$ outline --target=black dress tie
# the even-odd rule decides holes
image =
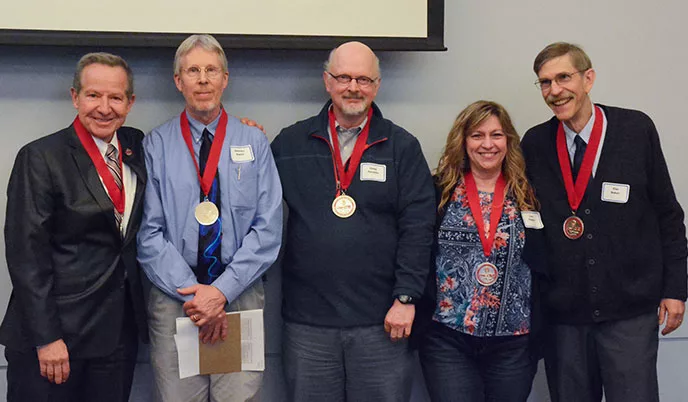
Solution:
[[[577,134],[574,139],[574,142],[576,146],[573,161],[573,168],[572,173],[574,182],[575,182],[583,160],[587,146],[586,142]]]

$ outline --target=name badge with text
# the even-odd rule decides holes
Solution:
[[[231,146],[230,148],[232,161],[236,163],[244,163],[249,162],[254,160],[254,156],[251,145],[247,145],[243,146]]]
[[[617,203],[627,203],[629,199],[630,191],[630,185],[626,184],[615,183],[607,182],[602,182],[602,192],[601,197],[602,201]]]
[[[521,214],[525,227],[531,229],[543,229],[544,225],[542,221],[540,213],[537,211],[521,211]]]
[[[360,181],[369,181],[386,182],[386,165],[381,164],[369,163],[360,163]]]

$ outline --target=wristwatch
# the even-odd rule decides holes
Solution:
[[[399,295],[397,295],[396,298],[400,303],[405,304],[415,304],[415,299],[411,296],[403,294]]]

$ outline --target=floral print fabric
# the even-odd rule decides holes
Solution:
[[[485,257],[476,225],[469,206],[464,184],[462,180],[456,187],[447,207],[438,235],[439,248],[435,262],[437,275],[438,303],[433,319],[453,329],[475,336],[505,336],[527,334],[530,330],[530,304],[531,282],[530,270],[522,258],[522,252],[525,242],[525,228],[514,198],[507,194],[490,256]],[[498,276],[496,282],[489,286],[481,285],[476,276],[476,268],[485,261],[496,265]],[[478,192],[486,232],[489,233],[490,215],[493,193]]]

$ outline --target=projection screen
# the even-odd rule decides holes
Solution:
[[[377,50],[445,50],[443,41],[444,0],[204,0],[200,1],[180,0],[118,0],[114,1],[92,0],[5,0],[0,3],[0,44],[83,46],[173,47],[191,33],[212,33],[227,48],[278,49],[328,49],[346,40],[357,39],[363,40]]]

